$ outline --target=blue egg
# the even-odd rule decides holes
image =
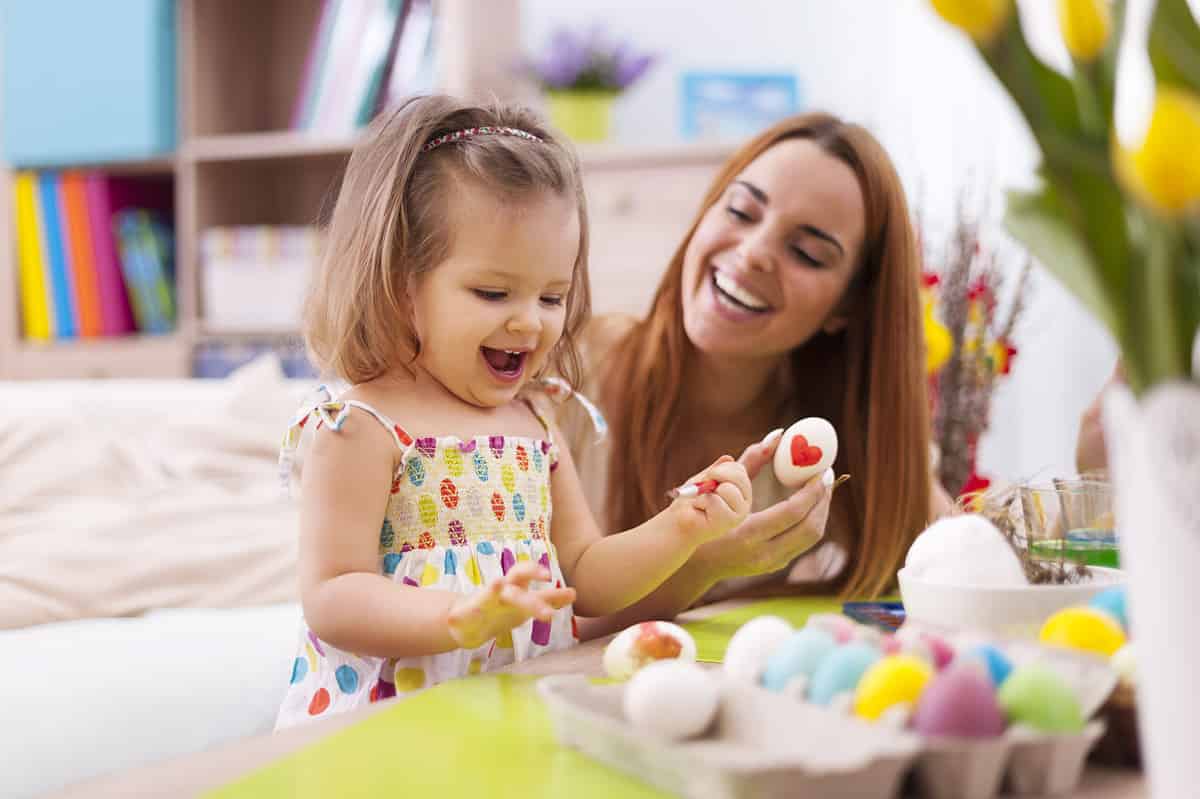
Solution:
[[[829,705],[835,696],[844,693],[853,692],[863,674],[868,668],[882,657],[881,653],[871,644],[859,641],[845,644],[834,649],[821,663],[814,674],[808,693],[808,700],[816,704]]]
[[[795,633],[784,641],[767,660],[761,679],[762,684],[771,691],[782,692],[789,681],[794,677],[801,674],[810,680],[820,663],[837,647],[834,638],[826,631],[815,628],[805,628]]]
[[[1122,586],[1115,586],[1107,589],[1094,596],[1088,604],[1093,608],[1108,613],[1119,622],[1122,628],[1128,632],[1129,628],[1126,601],[1126,589]]]
[[[1013,666],[1008,657],[998,648],[990,644],[979,644],[964,653],[964,657],[977,659],[984,665],[993,684],[998,687],[1005,681],[1012,670]]]

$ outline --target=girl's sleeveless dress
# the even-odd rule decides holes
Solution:
[[[381,412],[361,402],[334,400],[323,386],[317,400],[301,410],[286,434],[281,455],[281,477],[288,482],[292,457],[306,424],[317,418],[316,426],[339,430],[351,414],[385,426],[401,453],[379,533],[378,573],[406,585],[468,594],[477,591],[521,561],[537,561],[549,570],[556,586],[564,582],[549,532],[552,512],[549,475],[557,467],[557,446],[541,413],[530,404],[546,431],[546,438],[493,435],[461,440],[452,436],[415,438]],[[467,675],[481,673],[575,644],[579,640],[571,606],[558,610],[549,622],[530,620],[478,648],[398,659],[356,655],[323,642],[304,623],[290,671],[290,682],[276,722],[277,729]],[[554,382],[545,387],[552,396],[570,396],[565,384]],[[596,416],[597,427],[603,434],[603,420]],[[580,403],[594,409],[581,395]]]

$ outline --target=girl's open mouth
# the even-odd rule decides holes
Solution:
[[[529,353],[523,352],[491,348],[484,346],[480,348],[484,360],[489,370],[497,379],[507,382],[515,381],[520,378],[524,370],[524,365]]]

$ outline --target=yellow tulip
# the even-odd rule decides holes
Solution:
[[[1012,0],[930,0],[931,4],[936,12],[949,23],[965,31],[979,44],[987,46],[1003,27],[1008,18],[1011,8]]]
[[[927,374],[932,375],[942,368],[951,356],[953,348],[953,341],[950,332],[934,315],[932,302],[927,300],[924,310],[924,328],[926,347],[926,364]]]
[[[1058,0],[1058,16],[1061,30],[1068,50],[1075,59],[1082,62],[1089,62],[1095,59],[1104,49],[1111,35],[1112,17],[1109,0]]]
[[[1158,86],[1149,127],[1144,140],[1135,148],[1128,150],[1116,143],[1115,164],[1117,173],[1142,201],[1163,212],[1178,213],[1200,202],[1200,97],[1187,90],[1172,86]]]

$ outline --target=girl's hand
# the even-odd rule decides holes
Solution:
[[[829,513],[832,489],[826,485],[822,475],[816,475],[788,498],[768,508],[748,515],[742,523],[725,535],[707,543],[699,549],[694,557],[699,558],[715,579],[768,574],[785,568],[799,556],[820,542],[824,535]],[[739,460],[751,480],[772,459],[782,432],[781,428],[745,450]]]
[[[535,580],[547,582],[551,579],[550,573],[537,563],[523,562],[512,567],[507,574],[475,593],[464,595],[453,604],[448,612],[447,621],[452,638],[463,648],[472,649],[532,618],[542,621],[549,621],[555,611],[570,604],[575,600],[576,593],[573,588],[531,588],[530,583]]]
[[[697,483],[707,480],[715,480],[718,484],[715,491],[694,497],[676,499],[667,511],[675,514],[677,524],[691,540],[701,543],[721,537],[740,524],[749,512],[752,494],[750,479],[744,466],[727,455],[723,455],[713,465],[689,479],[688,484]]]

